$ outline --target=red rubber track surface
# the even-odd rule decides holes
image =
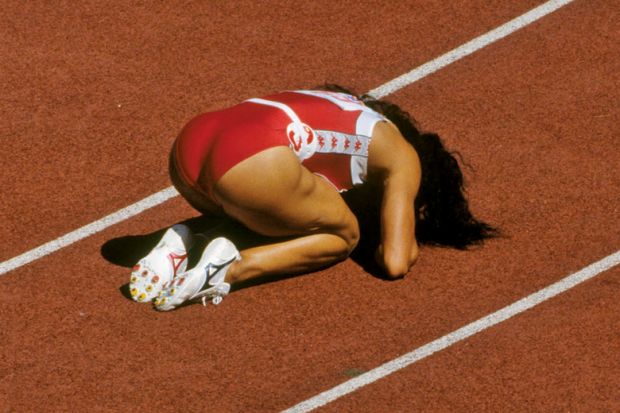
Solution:
[[[471,205],[476,215],[501,227],[508,236],[467,252],[424,247],[420,261],[404,281],[386,282],[371,276],[350,259],[326,271],[237,291],[216,308],[194,305],[166,314],[126,299],[118,290],[128,280],[128,269],[104,260],[100,246],[116,237],[150,233],[197,214],[179,197],[53,254],[0,277],[0,411],[116,411],[123,410],[269,412],[282,410],[347,380],[353,372],[369,370],[509,304],[619,249],[620,244],[619,105],[618,9],[604,0],[580,0],[388,97],[417,117],[424,129],[438,131],[451,149],[458,150],[476,171],[466,171]],[[179,129],[192,115],[275,90],[308,87],[331,80],[365,92],[533,8],[540,1],[473,1],[443,2],[431,0],[376,6],[361,2],[167,2],[163,5],[6,2],[0,12],[1,134],[0,260],[7,260],[169,186],[166,168],[168,148]],[[617,267],[541,305],[325,406],[322,411],[380,412],[417,411],[620,411],[620,272]]]

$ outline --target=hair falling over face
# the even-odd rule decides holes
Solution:
[[[420,159],[422,172],[420,188],[414,204],[416,220],[416,239],[421,244],[430,244],[465,249],[471,245],[480,244],[486,239],[498,236],[499,230],[474,217],[470,211],[464,188],[463,174],[454,153],[449,152],[436,133],[421,133],[414,118],[395,104],[366,95],[359,96],[346,88],[333,84],[325,84],[317,89],[349,94],[357,97],[372,109],[382,114],[395,124],[405,139],[414,147]],[[375,202],[368,208],[355,210],[362,229],[362,237],[378,238],[379,206],[381,202]],[[355,192],[347,197],[356,197]]]

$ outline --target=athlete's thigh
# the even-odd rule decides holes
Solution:
[[[356,238],[358,232],[356,219],[335,188],[325,180],[313,174],[302,166],[291,150],[286,147],[275,147],[259,153],[240,163],[224,174],[215,187],[215,194],[227,214],[243,223],[251,229],[265,235],[278,236],[299,235],[317,233],[333,233],[348,238]]]

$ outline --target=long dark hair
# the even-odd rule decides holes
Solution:
[[[448,151],[437,134],[420,131],[414,118],[395,104],[366,95],[358,96],[350,90],[336,84],[325,84],[317,89],[349,94],[357,97],[373,110],[382,114],[396,125],[406,140],[414,147],[420,158],[422,174],[420,188],[414,204],[416,220],[416,238],[419,243],[453,247],[459,249],[465,249],[472,245],[479,244],[486,239],[499,235],[499,230],[482,221],[477,219],[471,214],[465,194],[463,175],[455,155],[462,159],[460,154]],[[378,222],[378,204],[374,203],[374,214],[367,211],[361,214],[360,224],[363,228],[368,220]],[[377,231],[371,231],[377,235]]]

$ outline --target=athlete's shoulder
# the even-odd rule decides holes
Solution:
[[[413,146],[408,143],[394,124],[388,121],[384,122],[379,122],[375,125],[369,150],[369,156],[368,160],[370,173],[383,175],[398,172],[420,174],[420,161],[418,155]]]

